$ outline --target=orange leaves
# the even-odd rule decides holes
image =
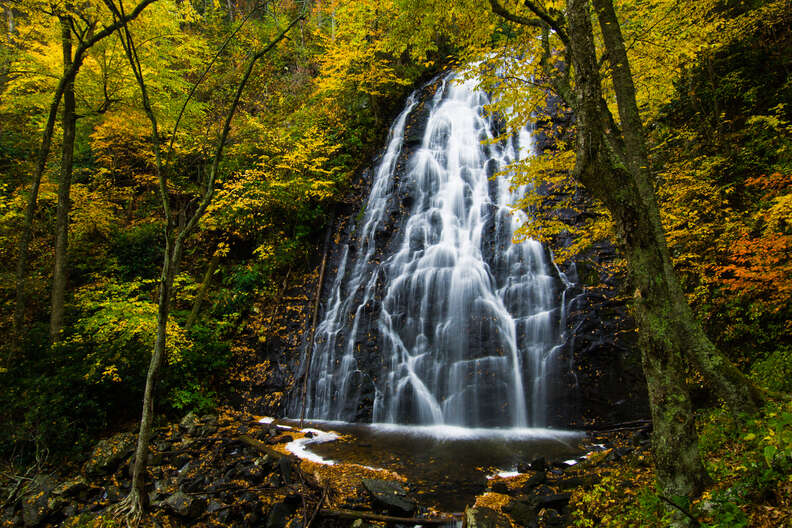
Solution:
[[[765,198],[778,196],[783,191],[792,188],[792,174],[785,175],[777,172],[770,175],[763,175],[756,177],[750,177],[745,182],[747,186],[758,188],[767,192]]]
[[[730,251],[731,263],[724,266],[713,266],[716,275],[727,288],[741,295],[758,300],[774,312],[781,310],[792,300],[792,241],[792,235],[771,232],[755,238],[745,236],[734,243]]]

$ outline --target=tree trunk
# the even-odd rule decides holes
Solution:
[[[672,265],[650,177],[649,164],[644,132],[637,104],[634,83],[619,23],[611,0],[593,0],[611,66],[612,76],[623,133],[627,164],[635,180],[641,201],[646,209],[646,227],[651,238],[646,242],[657,247],[658,262],[649,271],[661,278],[666,285],[663,289],[663,305],[661,309],[667,318],[668,331],[682,355],[686,357],[715,391],[716,395],[724,400],[734,412],[755,412],[762,403],[763,396],[760,390],[737,369],[712,343],[705,334],[687,302]]]
[[[14,14],[13,8],[9,7],[5,7],[4,10],[6,15],[7,23],[7,33],[10,37],[15,33],[16,29]]]
[[[6,359],[10,364],[14,351],[20,349],[27,301],[27,276],[30,244],[32,240],[33,224],[41,181],[50,151],[53,133],[59,107],[67,85],[72,84],[88,50],[101,40],[111,35],[125,23],[138,17],[145,8],[156,0],[142,0],[128,16],[124,16],[97,32],[79,45],[70,68],[65,71],[57,86],[51,102],[47,120],[42,136],[35,167],[18,244],[15,284],[14,335],[12,336],[14,343],[11,348],[12,354]]]
[[[70,197],[76,127],[76,107],[74,89],[74,76],[66,85],[63,96],[62,124],[63,132],[62,153],[59,184],[55,244],[55,253],[51,302],[50,335],[52,342],[60,341],[61,331],[63,326],[65,293],[67,278],[67,262]],[[67,17],[62,17],[61,22],[64,76],[73,68],[72,57],[72,44],[70,24]]]
[[[151,436],[154,412],[154,393],[159,376],[159,372],[166,350],[167,326],[174,275],[172,271],[180,255],[180,246],[178,242],[174,245],[172,241],[173,236],[169,225],[166,235],[166,248],[160,280],[158,300],[157,327],[155,342],[146,378],[143,401],[140,427],[133,469],[132,488],[130,492],[131,497],[137,496],[137,504],[143,506],[146,502],[147,496],[145,492],[145,471],[147,464],[148,446]],[[141,512],[137,510],[133,514],[139,516]]]
[[[62,77],[51,102],[47,121],[42,137],[27,203],[18,246],[16,274],[16,294],[14,318],[14,337],[17,349],[20,344],[24,322],[27,299],[27,282],[29,250],[32,241],[33,225],[41,181],[45,168],[51,145],[54,128],[60,103],[67,84],[73,83],[74,67],[72,71]]]
[[[675,279],[670,280],[664,264],[668,260],[653,194],[648,195],[641,179],[641,171],[628,170],[636,166],[620,156],[618,138],[608,137],[607,118],[603,113],[601,83],[597,63],[588,0],[568,0],[568,14],[571,54],[575,75],[577,131],[576,176],[597,198],[601,199],[612,213],[619,243],[627,259],[629,278],[635,290],[635,314],[640,333],[642,360],[647,381],[654,425],[653,448],[658,479],[663,492],[670,495],[692,495],[701,491],[709,479],[698,454],[698,445],[689,393],[684,380],[685,366],[682,354],[685,344],[674,330],[676,318],[686,318],[690,312],[678,311],[674,303]],[[622,146],[635,148],[634,137]],[[622,126],[629,127],[629,120],[623,119]],[[641,155],[633,151],[627,158]]]

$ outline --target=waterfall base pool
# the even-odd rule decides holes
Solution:
[[[429,426],[406,426],[390,424],[359,424],[340,422],[305,422],[304,426],[339,433],[341,437],[330,442],[308,443],[305,447],[308,451],[329,461],[340,463],[352,463],[395,471],[405,477],[412,492],[422,505],[436,507],[442,511],[459,512],[487,487],[487,477],[503,471],[514,471],[518,464],[526,463],[543,456],[548,460],[568,460],[581,456],[585,451],[582,445],[585,434],[579,432],[534,428],[494,429],[473,429],[443,425]],[[298,422],[280,421],[294,425]]]

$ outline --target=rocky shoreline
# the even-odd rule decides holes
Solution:
[[[460,524],[469,528],[552,527],[570,525],[570,500],[575,490],[589,489],[598,483],[603,468],[640,457],[648,462],[648,425],[643,423],[615,433],[591,434],[587,443],[597,450],[578,463],[538,459],[519,465],[519,475],[492,477],[488,488],[463,512],[442,512],[421,503],[408,481],[396,473],[353,464],[324,465],[292,455],[286,447],[303,438],[310,439],[316,432],[288,428],[227,410],[218,416],[210,415],[199,418],[190,414],[179,423],[162,427],[154,434],[148,472],[149,514],[142,523],[148,526],[262,526],[269,528],[324,526],[413,525]],[[34,475],[6,475],[3,482],[0,526],[99,526],[117,524],[109,510],[127,494],[131,481],[129,474],[136,436],[134,432],[120,433],[98,443],[77,475],[57,475],[53,472]]]

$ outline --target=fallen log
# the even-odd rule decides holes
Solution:
[[[406,524],[419,524],[424,525],[428,524],[437,525],[451,523],[457,520],[453,517],[435,518],[419,518],[401,517],[378,514],[368,512],[348,510],[320,509],[319,515],[330,517],[337,517],[351,519],[359,519]]]
[[[290,455],[284,454],[270,447],[263,442],[255,439],[246,435],[240,435],[238,439],[245,444],[255,448],[272,457],[276,460],[280,460],[280,459],[285,457],[290,458],[297,458]]]

